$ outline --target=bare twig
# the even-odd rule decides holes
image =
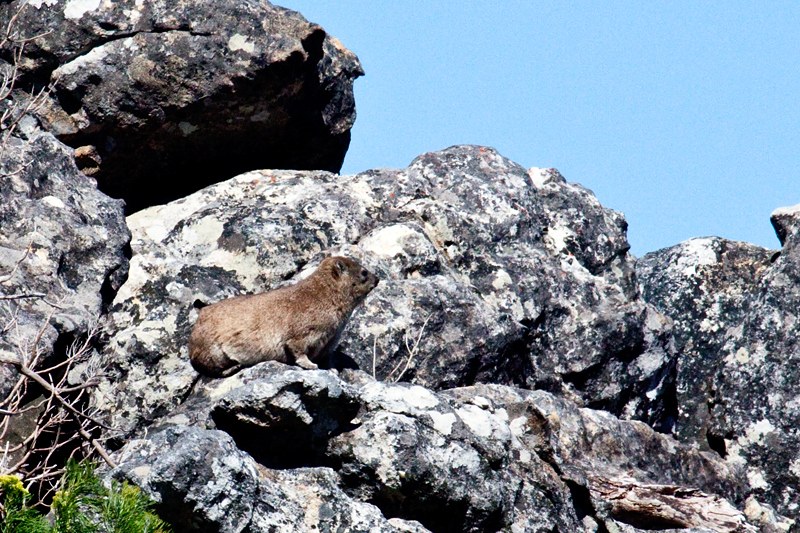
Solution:
[[[372,369],[372,373],[373,379],[376,379],[376,364],[377,354],[376,356],[377,335],[374,335],[373,344],[373,348]]]
[[[0,284],[5,283],[11,279],[14,275],[18,269],[20,265],[24,262],[32,250],[33,240],[31,240],[21,258],[17,260],[11,272],[6,275],[0,277]]]
[[[407,333],[404,335],[404,339],[407,351],[409,355],[407,359],[406,364],[402,371],[394,381],[396,383],[399,381],[408,369],[414,357],[418,350],[419,345],[426,326],[433,314],[432,311],[425,320],[420,330],[412,349],[408,343]],[[394,373],[399,368],[402,363],[402,360],[389,374],[384,381],[389,381]]]

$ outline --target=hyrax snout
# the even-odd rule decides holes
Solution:
[[[313,361],[326,353],[335,346],[346,322],[354,309],[378,283],[378,278],[356,261],[343,257],[329,257],[324,260],[310,276],[294,285],[259,294],[234,297],[209,305],[201,310],[189,340],[189,354],[193,367],[202,374],[214,377],[224,377],[257,363],[272,360],[295,365],[308,369],[318,368]]]

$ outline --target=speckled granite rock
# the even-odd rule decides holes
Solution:
[[[352,81],[363,73],[357,58],[317,25],[308,23],[301,15],[261,0],[201,2],[196,0],[181,2],[124,0],[119,2],[38,0],[26,2],[13,27],[23,37],[41,36],[27,43],[20,65],[24,75],[20,87],[53,81],[56,89],[49,108],[39,114],[47,127],[63,141],[79,150],[79,163],[98,180],[101,191],[126,200],[128,212],[173,200],[207,185],[249,170],[264,168],[322,169],[338,172],[348,146],[355,115]],[[12,16],[20,10],[23,0],[0,3],[0,23],[4,29]]]
[[[114,301],[115,332],[107,358],[113,369],[99,396],[101,407],[113,411],[114,425],[127,433],[179,405],[196,378],[186,355],[186,340],[197,314],[195,303],[208,303],[243,292],[259,292],[311,272],[321,258],[334,252],[355,257],[383,280],[355,312],[330,363],[337,367],[357,366],[383,380],[400,378],[437,389],[483,382],[513,383],[529,387],[542,387],[627,417],[639,418],[659,427],[672,424],[668,401],[674,365],[669,345],[669,322],[638,298],[621,214],[602,208],[592,194],[553,171],[527,171],[488,148],[464,146],[422,156],[404,170],[380,170],[339,177],[323,172],[262,171],[244,174],[173,203],[139,212],[127,219],[134,235],[131,276]]]
[[[796,517],[800,511],[800,433],[800,412],[794,400],[800,393],[800,378],[797,374],[799,355],[797,336],[800,301],[800,257],[798,250],[799,207],[778,209],[773,213],[772,222],[784,246],[779,253],[750,245],[717,239],[696,239],[644,257],[637,266],[645,298],[674,320],[678,353],[678,403],[680,414],[677,435],[701,447],[713,449],[747,473],[745,493],[785,517]]]
[[[42,350],[42,361],[50,358],[56,350],[62,358],[70,343],[97,322],[127,276],[128,264],[125,249],[130,238],[123,214],[122,203],[99,192],[94,181],[81,173],[75,165],[70,149],[29,122],[20,129],[21,135],[11,137],[0,159],[0,357],[17,359],[20,350]],[[0,378],[0,398],[5,398],[11,373],[1,365],[5,379]],[[40,334],[39,346],[33,346]]]
[[[746,465],[750,487],[758,499],[773,505],[779,513],[792,517],[800,516],[800,402],[800,342],[798,338],[800,311],[800,236],[797,232],[800,210],[796,207],[790,216],[786,208],[772,218],[784,242],[780,255],[761,277],[749,311],[741,322],[727,332],[722,348],[722,364],[717,379],[717,392],[712,413],[715,423],[713,430],[724,438],[729,460]]]
[[[759,279],[770,265],[770,259],[775,252],[749,244],[717,238],[697,238],[644,256],[637,262],[636,270],[641,287],[642,297],[672,319],[677,361],[676,398],[678,417],[674,432],[682,440],[695,443],[703,449],[719,449],[722,444],[720,435],[707,435],[710,423],[710,409],[714,402],[715,376],[723,356],[720,350],[727,330],[738,326],[751,308]]]
[[[707,526],[716,531],[756,531],[730,502],[742,506],[744,480],[740,471],[711,452],[700,452],[635,421],[622,421],[605,412],[582,408],[543,391],[530,391],[499,385],[479,385],[436,393],[417,385],[382,383],[361,371],[300,370],[273,362],[253,366],[234,376],[218,380],[202,379],[183,405],[151,426],[150,436],[127,445],[118,454],[121,472],[158,494],[187,499],[195,514],[210,515],[219,498],[190,494],[226,486],[234,488],[225,501],[232,508],[204,526],[258,517],[258,503],[243,506],[236,502],[269,501],[268,524],[295,524],[296,531],[310,531],[309,518],[296,508],[299,486],[303,493],[327,491],[330,508],[318,515],[345,521],[355,507],[380,510],[383,516],[420,524],[432,531],[613,531],[640,531],[628,526],[647,524],[647,530]],[[621,510],[607,493],[607,484],[622,481],[633,487],[664,487],[662,509]],[[711,516],[705,521],[668,522],[665,506],[700,506],[698,502],[711,502]],[[231,476],[213,464],[240,471],[245,451],[259,463],[260,489],[251,483],[221,482]],[[226,442],[211,453],[195,443],[196,439]],[[203,483],[181,481],[198,470]],[[270,503],[283,498],[286,505]]]
[[[120,466],[107,474],[110,479],[128,479],[148,492],[157,502],[156,509],[161,517],[168,521],[176,533],[195,531],[212,531],[222,533],[314,532],[321,531],[361,531],[373,533],[426,532],[418,523],[402,520],[387,520],[375,506],[352,500],[339,488],[337,475],[328,468],[310,468],[287,471],[268,470],[259,465],[245,453],[239,451],[225,432],[188,427],[171,427],[143,439],[131,441],[119,454]]]

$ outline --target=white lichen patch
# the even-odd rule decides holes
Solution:
[[[202,245],[215,246],[224,229],[224,223],[217,219],[209,216],[200,219],[189,225],[182,228],[181,239],[187,247],[202,246]]]
[[[42,198],[43,202],[53,207],[61,209],[65,208],[66,206],[63,201],[58,198],[54,196],[46,196]]]
[[[231,391],[244,385],[244,384],[237,376],[233,376],[222,380],[219,380],[216,387],[210,391],[209,396],[212,398],[218,398],[226,394]]]
[[[747,477],[748,483],[751,489],[769,489],[770,486],[765,479],[762,472],[753,468],[747,470]]]
[[[475,405],[470,404],[466,404],[455,411],[459,417],[470,429],[476,436],[483,437],[491,437],[504,441],[510,439],[510,431],[507,425],[498,418],[489,412]]]
[[[137,467],[132,470],[133,473],[140,478],[144,478],[150,473],[152,469],[150,466],[146,465],[142,465]]]
[[[449,446],[443,451],[439,460],[440,464],[447,464],[452,471],[458,468],[464,468],[468,471],[475,472],[480,469],[481,462],[480,455],[472,448],[464,448],[456,442],[451,442]]]
[[[665,362],[665,353],[654,350],[642,353],[635,361],[638,368],[639,368],[643,375],[653,375],[656,371],[664,366]]]
[[[64,77],[72,75],[83,69],[88,65],[93,64],[100,64],[107,55],[110,44],[105,44],[94,48],[87,53],[78,57],[71,61],[58,67],[53,73],[53,77]]]
[[[528,420],[525,416],[521,416],[514,419],[509,422],[509,428],[511,432],[515,437],[520,438],[526,433]]]
[[[393,413],[417,414],[421,410],[429,410],[440,404],[438,398],[429,390],[417,385],[409,387],[387,385],[380,382],[374,382],[366,385],[364,389],[364,398],[370,403],[374,403]]]
[[[367,181],[358,179],[353,179],[348,182],[348,186],[358,200],[368,206],[372,207],[378,205],[378,203],[373,195],[373,189]]]
[[[472,404],[483,409],[491,409],[492,405],[490,401],[486,398],[482,396],[475,396],[470,400]]]
[[[249,54],[253,53],[255,49],[255,43],[248,41],[248,37],[240,34],[235,34],[231,36],[228,42],[228,46],[231,51],[237,51],[241,50]]]
[[[543,240],[548,247],[555,253],[559,253],[563,251],[567,248],[567,240],[575,236],[574,232],[566,226],[562,225],[554,225],[548,228]]]
[[[200,261],[200,266],[214,266],[222,268],[226,270],[235,272],[240,279],[243,286],[247,291],[252,291],[257,289],[255,281],[264,271],[263,267],[258,264],[256,255],[254,250],[241,253],[233,253],[223,249],[215,249]]]
[[[757,422],[751,423],[745,430],[745,436],[739,438],[739,442],[744,446],[748,443],[760,443],[764,436],[775,431],[775,427],[768,419],[763,419]],[[746,438],[745,442],[741,441]]]
[[[745,347],[741,347],[735,352],[734,357],[737,362],[741,364],[746,364],[750,361],[749,352]]]
[[[697,272],[697,267],[716,264],[718,260],[716,252],[713,247],[713,241],[708,238],[695,238],[685,242],[682,246],[682,252],[676,263],[676,268],[684,275],[688,277],[694,277]]]
[[[405,254],[405,244],[408,239],[420,236],[418,232],[406,225],[402,224],[397,224],[382,228],[363,239],[360,243],[360,247],[366,251],[371,252],[380,257],[386,257],[390,258],[400,255]]]
[[[497,290],[501,290],[506,287],[512,284],[513,281],[509,274],[503,269],[499,269],[499,270],[495,272],[495,278],[492,283],[492,286]]]
[[[429,415],[433,423],[433,428],[438,432],[444,435],[450,435],[452,431],[452,427],[456,420],[456,416],[452,413],[440,413],[437,411],[429,411],[427,414]]]
[[[527,169],[527,173],[531,180],[531,181],[536,188],[541,188],[545,186],[549,180],[551,176],[550,169],[545,169],[534,167],[530,167],[532,168]]]
[[[71,19],[76,20],[81,18],[85,13],[97,10],[101,4],[101,0],[70,0],[66,3],[63,14],[66,19]]]
[[[38,10],[41,9],[42,5],[47,5],[48,7],[52,7],[58,3],[58,0],[29,0],[28,5],[32,6]]]

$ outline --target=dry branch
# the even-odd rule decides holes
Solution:
[[[594,496],[612,503],[612,517],[618,520],[635,526],[645,524],[658,524],[664,528],[676,528],[703,527],[722,533],[738,533],[751,532],[756,533],[757,529],[747,523],[746,517],[726,500],[718,496],[707,494],[699,490],[671,485],[646,484],[631,478],[618,478],[608,479],[597,477],[589,477],[589,488]]]

